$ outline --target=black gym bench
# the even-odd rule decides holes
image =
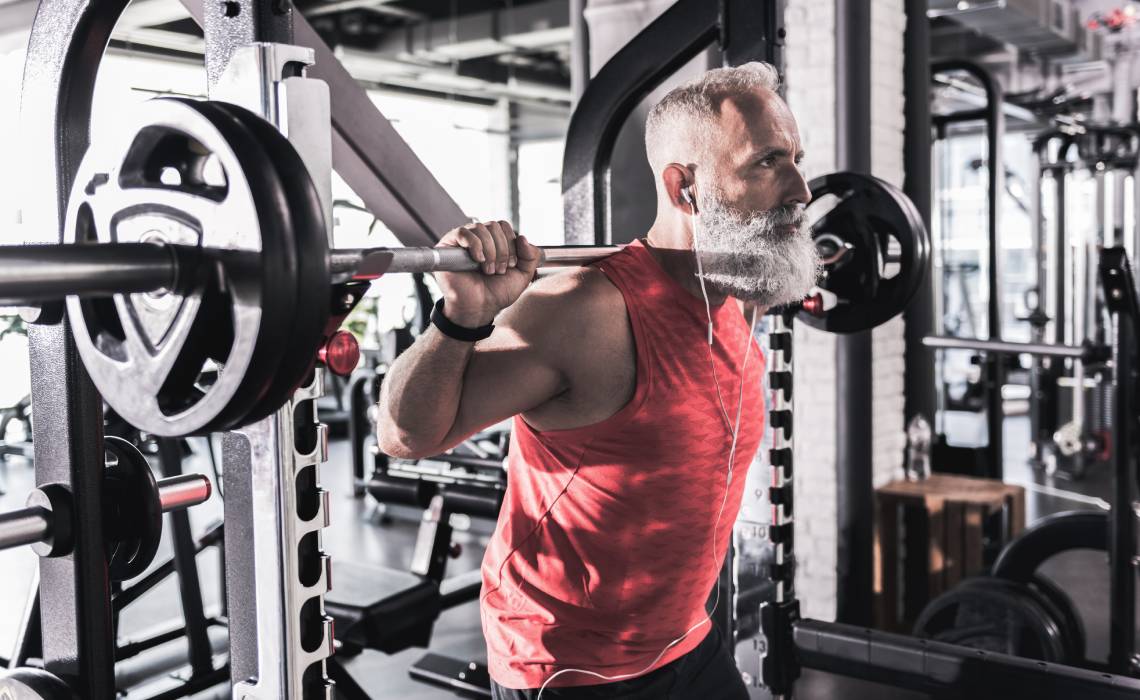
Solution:
[[[333,560],[333,588],[325,597],[325,612],[334,619],[338,649],[327,665],[329,675],[337,684],[337,693],[350,700],[366,700],[372,696],[352,678],[340,659],[370,648],[390,655],[411,647],[428,647],[436,619],[445,610],[477,599],[482,581],[478,570],[445,579],[453,531],[450,518],[454,513],[496,519],[503,497],[503,490],[465,484],[438,484],[419,479],[374,475],[367,488],[380,502],[425,507],[425,516],[419,528],[410,571],[343,560]],[[483,697],[490,697],[490,681],[483,663],[429,653],[409,669],[410,675],[418,680]]]

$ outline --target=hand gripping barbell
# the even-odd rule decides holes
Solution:
[[[94,143],[78,168],[67,207],[63,245],[0,246],[0,301],[20,306],[65,298],[67,317],[85,367],[108,404],[128,422],[153,435],[178,436],[237,428],[277,411],[311,371],[320,350],[372,280],[387,273],[475,270],[478,266],[463,249],[387,248],[329,251],[321,202],[302,160],[285,137],[252,112],[225,103],[161,97],[144,104],[118,138]],[[872,327],[902,310],[917,288],[928,263],[928,236],[910,201],[892,186],[869,177],[843,173],[811,183],[839,201],[816,232],[818,245],[831,248],[829,272],[806,307],[823,327],[843,332]],[[542,267],[578,266],[615,253],[619,246],[544,248]]]

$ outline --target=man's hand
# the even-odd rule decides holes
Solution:
[[[447,319],[461,326],[472,328],[490,324],[499,312],[515,302],[533,279],[541,258],[541,251],[522,236],[517,236],[507,221],[469,224],[452,230],[443,237],[436,247],[458,247],[466,249],[473,260],[482,264],[481,271],[450,273],[438,272],[434,275],[442,291]]]

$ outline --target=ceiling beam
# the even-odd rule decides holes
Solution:
[[[569,45],[572,36],[568,0],[547,0],[542,2],[462,15],[456,18],[439,19],[410,26],[402,30],[389,32],[380,41],[376,51],[385,54],[423,57],[442,62],[470,59],[512,52],[522,49],[537,50]]]
[[[390,0],[333,0],[329,2],[318,3],[299,11],[307,18],[311,18],[351,10],[361,10],[391,16],[399,17],[414,21],[422,21],[428,17],[423,13],[389,5]]]

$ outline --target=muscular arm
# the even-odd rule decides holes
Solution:
[[[418,458],[446,451],[480,429],[543,404],[565,390],[565,346],[568,318],[565,310],[573,307],[574,273],[538,281],[498,318],[493,336],[476,344],[453,340],[432,327],[392,365],[382,388],[379,406],[378,437],[381,451],[402,458]]]

